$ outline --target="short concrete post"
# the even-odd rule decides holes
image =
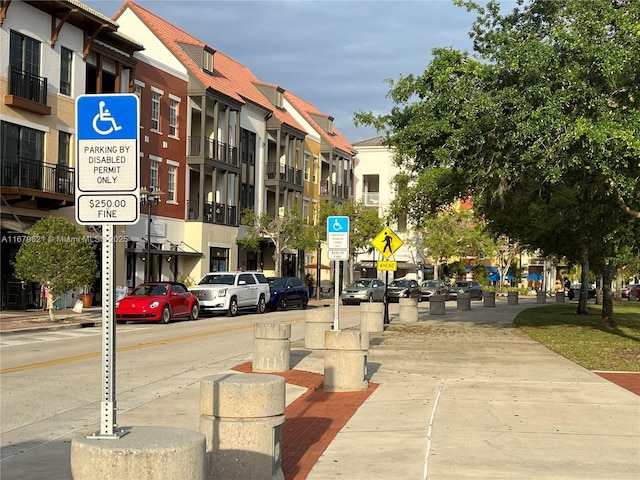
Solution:
[[[316,309],[310,309],[306,310],[305,339],[305,348],[312,349],[325,349],[325,332],[332,329],[334,321],[334,311],[330,308],[318,308]]]
[[[546,292],[542,291],[538,291],[537,293],[536,291],[536,303],[539,304],[545,304],[546,302]]]
[[[429,313],[432,315],[443,315],[446,313],[445,308],[446,295],[433,295],[429,297]]]
[[[131,428],[127,434],[117,439],[95,439],[82,436],[74,437],[71,443],[71,479],[76,480],[92,480],[99,479],[122,480],[168,480],[183,479],[206,480],[205,436],[195,431],[168,427],[141,426]]]
[[[254,341],[253,360],[252,371],[257,372],[267,373],[274,372],[282,372],[290,370],[290,350],[291,324],[275,323],[276,324],[256,323],[254,326]]]
[[[401,322],[418,322],[418,298],[411,297],[409,298],[399,298],[399,313],[398,320]]]
[[[494,307],[496,306],[495,301],[495,292],[483,292],[483,306],[486,307]]]
[[[360,304],[360,330],[364,332],[378,333],[384,331],[384,307],[383,303],[378,303],[364,302]]]
[[[207,480],[262,480],[266,479],[279,480],[284,478],[281,466],[281,427],[284,422],[285,398],[285,381],[283,376],[264,374],[220,374],[203,378],[201,382],[200,401],[200,431],[206,437],[206,452],[208,460],[208,469]],[[174,478],[190,478],[183,475]]]
[[[509,291],[507,295],[507,304],[510,305],[518,305],[518,292],[516,291]]]
[[[580,301],[581,291],[580,289],[574,289],[573,292],[573,301],[579,302]]]
[[[563,291],[556,292],[556,303],[564,303],[565,301],[565,292]]]
[[[369,332],[337,330],[339,331],[326,331],[326,342],[323,390],[333,392],[349,392],[366,390],[368,386],[367,373],[367,357],[369,345]]]
[[[457,310],[466,311],[470,310],[471,308],[471,297],[470,293],[459,293],[457,296]]]

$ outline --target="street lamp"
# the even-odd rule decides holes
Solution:
[[[147,237],[145,263],[145,272],[144,281],[149,283],[151,276],[151,228],[152,220],[151,213],[153,205],[158,205],[160,201],[160,196],[165,192],[161,192],[159,188],[154,186],[150,192],[145,186],[140,189],[140,202],[143,207],[146,203],[148,207],[147,218]]]

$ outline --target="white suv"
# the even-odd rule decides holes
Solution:
[[[270,296],[270,289],[268,281],[262,272],[243,272],[212,272],[204,275],[198,284],[188,289],[199,299],[201,311],[226,312],[230,316],[235,316],[239,309],[253,308],[257,313],[264,313],[266,309],[266,303]]]

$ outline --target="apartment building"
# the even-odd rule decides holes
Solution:
[[[116,22],[76,1],[42,2],[12,1],[0,5],[0,90],[2,97],[0,104],[0,184],[2,191],[0,210],[2,243],[0,265],[2,276],[0,283],[2,308],[22,309],[38,304],[40,286],[29,282],[22,282],[14,277],[11,263],[29,229],[38,219],[51,215],[59,215],[74,220],[75,175],[75,100],[79,95],[87,93],[119,93],[132,91],[132,80],[136,65],[133,53],[142,49],[140,43],[118,34]],[[100,244],[95,242],[96,254],[100,256]],[[93,229],[88,235],[100,234],[99,229]],[[99,300],[99,282],[94,286]]]

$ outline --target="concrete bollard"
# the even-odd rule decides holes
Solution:
[[[168,427],[141,426],[131,428],[127,434],[117,439],[99,439],[83,437],[75,437],[71,443],[71,479],[76,480],[92,480],[99,479],[122,480],[170,480],[181,479],[206,480],[205,436],[195,431]]]
[[[325,349],[325,332],[332,329],[334,321],[334,313],[333,309],[327,308],[321,308],[317,309],[311,309],[306,311],[305,336],[305,348],[312,349]]]
[[[471,308],[471,297],[470,293],[459,293],[457,296],[457,310],[466,311],[470,310]]]
[[[565,301],[565,292],[563,291],[561,292],[556,292],[556,303],[564,303]]]
[[[516,291],[509,291],[507,295],[507,304],[510,305],[518,305],[518,292]]]
[[[536,303],[539,304],[545,304],[546,302],[546,292],[542,292],[538,291],[540,292],[536,292]]]
[[[290,350],[291,324],[274,323],[274,324],[260,323],[254,324],[254,341],[253,360],[252,371],[265,373],[274,372],[282,372],[290,370]]]
[[[200,403],[200,431],[206,437],[206,454],[208,461],[207,480],[280,480],[284,479],[281,467],[281,427],[284,422],[285,400],[285,381],[283,376],[264,374],[220,374],[203,378],[201,382]],[[190,478],[183,475],[174,478]]]
[[[446,295],[433,295],[429,297],[429,313],[432,315],[445,315],[445,307]]]
[[[360,304],[360,330],[364,332],[370,332],[375,333],[384,331],[384,303],[376,303],[364,302]]]
[[[496,306],[495,301],[495,292],[483,292],[483,306],[486,307],[494,307]]]
[[[368,386],[367,373],[367,357],[369,345],[369,332],[345,331],[326,331],[326,342],[323,390],[333,392],[349,392],[366,390]]]
[[[399,298],[399,313],[398,320],[401,322],[418,322],[418,298],[411,297],[409,298]]]

